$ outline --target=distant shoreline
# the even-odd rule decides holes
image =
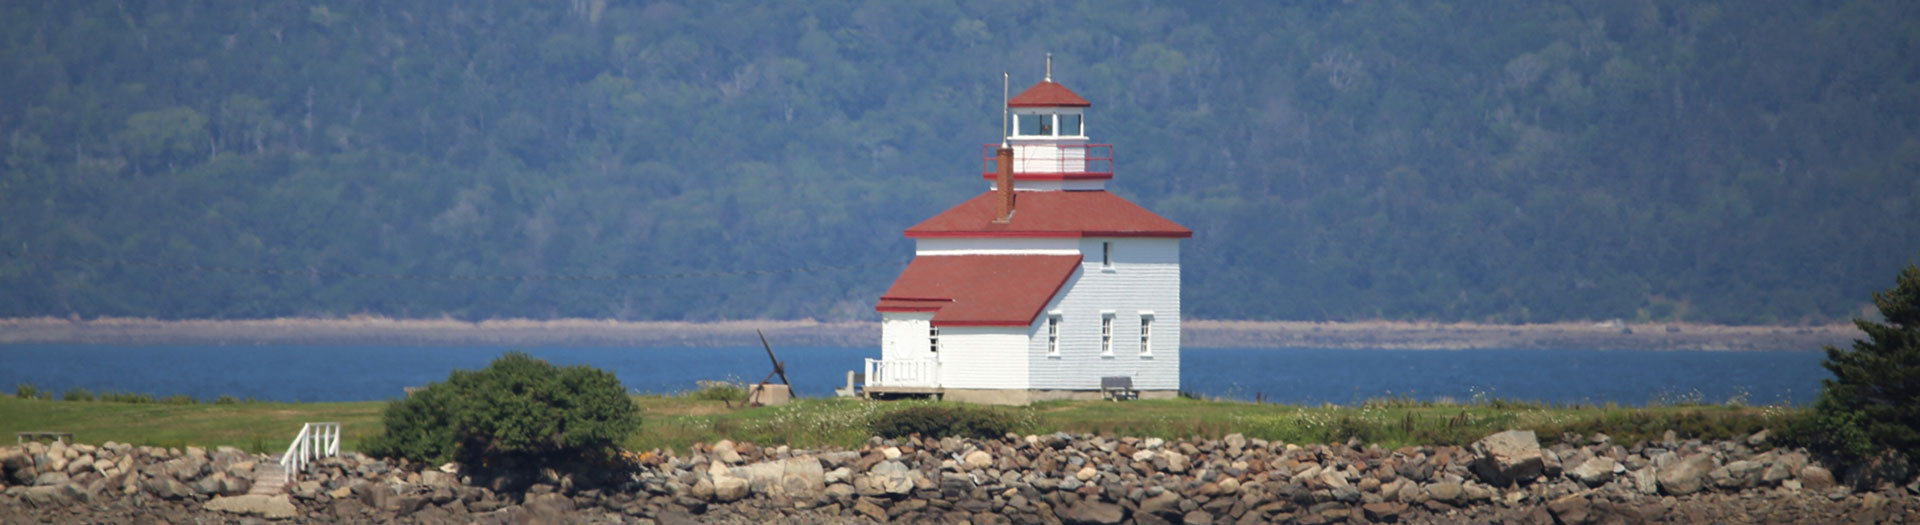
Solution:
[[[447,319],[397,319],[372,317],[235,320],[163,320],[139,318],[104,318],[82,320],[41,317],[0,319],[0,344],[57,343],[136,345],[467,345],[490,346],[758,346],[757,328],[776,346],[877,346],[881,326],[876,322],[822,322],[810,320],[743,320],[710,322],[626,321],[575,319],[545,320],[508,319],[471,322]],[[1189,347],[1265,348],[1296,347],[1351,349],[1576,349],[1749,351],[1794,350],[1814,351],[1827,344],[1844,345],[1863,335],[1850,324],[1803,326],[1735,326],[1680,323],[1606,323],[1574,322],[1516,325],[1382,321],[1338,322],[1185,320],[1182,344]]]

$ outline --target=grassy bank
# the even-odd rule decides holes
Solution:
[[[1566,432],[1588,435],[1601,431],[1622,442],[1659,438],[1665,430],[1675,430],[1681,437],[1718,438],[1743,436],[1763,428],[1780,429],[1803,412],[1793,408],[1695,404],[1657,407],[1553,406],[1492,400],[1467,405],[1379,399],[1356,406],[1307,406],[1182,399],[1165,401],[1044,403],[1030,407],[994,408],[1012,416],[1024,433],[1068,432],[1167,438],[1218,437],[1237,432],[1251,437],[1295,443],[1320,443],[1355,439],[1386,446],[1467,444],[1487,434],[1511,428],[1533,429],[1549,443]],[[78,441],[96,443],[110,440],[145,445],[174,446],[234,446],[257,452],[279,452],[305,422],[336,421],[343,424],[344,448],[353,449],[364,439],[379,432],[382,402],[312,403],[167,404],[34,400],[0,397],[0,432],[71,431]],[[875,403],[833,399],[807,399],[788,406],[732,409],[722,401],[683,397],[642,396],[634,398],[644,412],[642,430],[622,442],[628,449],[685,448],[693,443],[732,439],[766,445],[788,445],[807,448],[856,446],[867,438],[870,417],[927,401]]]

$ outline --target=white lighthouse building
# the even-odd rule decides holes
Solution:
[[[1089,102],[1051,78],[1050,65],[1046,79],[1007,101],[1011,130],[1003,143],[984,147],[988,190],[904,231],[916,244],[916,257],[877,302],[883,326],[881,359],[866,360],[864,392],[871,397],[922,395],[970,402],[1018,404],[1044,400],[1098,398],[1106,388],[1126,387],[1144,398],[1173,398],[1180,388],[1180,240],[1193,235],[1188,229],[1105,190],[1115,171],[1112,145],[1089,142]]]

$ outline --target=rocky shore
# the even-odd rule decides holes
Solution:
[[[1544,448],[1531,430],[1490,435],[1468,447],[1381,447],[1361,444],[1289,444],[1229,435],[1222,439],[1175,441],[1060,434],[993,439],[873,440],[856,450],[813,451],[727,442],[696,446],[685,456],[656,452],[626,455],[614,464],[486,471],[454,465],[428,466],[348,454],[318,461],[290,485],[276,486],[271,458],[230,449],[168,449],[109,443],[98,446],[30,443],[0,450],[0,522],[405,523],[811,523],[883,522],[1001,524],[1111,523],[1497,523],[1920,522],[1920,478],[1902,483],[1841,480],[1802,450],[1769,448],[1765,432],[1739,440],[1708,442],[1668,438],[1650,443],[1615,443],[1606,436],[1560,436],[1558,443]]]

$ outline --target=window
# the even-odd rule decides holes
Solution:
[[[930,351],[936,353],[940,351],[940,336],[938,327],[930,325],[929,332]]]
[[[1153,318],[1152,314],[1142,314],[1140,318],[1140,344],[1139,351],[1141,356],[1151,356],[1151,333]]]
[[[1102,268],[1110,270],[1113,269],[1113,264],[1112,255],[1113,249],[1112,242],[1102,242]]]
[[[1065,136],[1078,136],[1082,135],[1081,124],[1082,115],[1072,114],[1060,114],[1058,117],[1058,135]]]
[[[1047,352],[1049,356],[1057,357],[1060,355],[1059,342],[1059,327],[1061,320],[1061,315],[1049,315],[1047,325],[1047,339],[1048,343]]]
[[[1016,122],[1015,134],[1021,136],[1037,136],[1052,135],[1051,115],[1024,114],[1015,116]]]
[[[1101,355],[1105,357],[1109,357],[1113,356],[1113,334],[1114,314],[1110,313],[1106,313],[1102,315],[1102,323],[1101,330],[1102,338]]]

